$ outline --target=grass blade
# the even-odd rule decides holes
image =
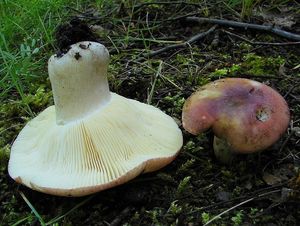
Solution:
[[[44,221],[40,215],[34,207],[27,198],[24,193],[20,191],[21,192],[19,192],[21,196],[29,207],[33,213],[39,221],[42,226],[46,226],[46,225]]]
[[[54,223],[55,223],[68,215],[86,203],[94,197],[94,195],[92,195],[88,197],[81,202],[76,205],[71,209],[62,215],[56,217],[47,222],[45,225],[50,225]]]

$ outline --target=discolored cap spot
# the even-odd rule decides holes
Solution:
[[[22,182],[22,180],[20,176],[13,179],[16,181],[16,182],[21,184]]]
[[[267,108],[265,108],[261,107],[263,108],[258,108],[256,111],[256,119],[262,122],[265,122],[271,118],[271,111]]]

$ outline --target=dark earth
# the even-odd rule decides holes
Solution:
[[[270,25],[289,32],[300,34],[300,5],[295,1],[261,1],[250,14],[242,13],[240,8],[230,8],[219,2],[213,1],[205,4],[176,2],[127,4],[116,2],[100,13],[94,8],[87,8],[87,12],[70,11],[63,24],[58,26],[56,33],[56,49],[49,47],[49,54],[56,52],[58,56],[63,55],[71,44],[82,40],[99,41],[111,51],[111,61],[109,71],[110,88],[114,92],[158,107],[178,121],[184,134],[184,145],[176,160],[162,170],[148,174],[144,174],[125,184],[87,197],[75,198],[57,197],[33,191],[14,182],[7,174],[7,158],[1,160],[0,225],[128,225],[202,225],[206,223],[213,225],[300,225],[299,173],[300,161],[300,53],[299,42],[269,32],[218,25],[215,30],[204,37],[185,47],[175,48],[150,57],[148,53],[190,38],[211,28],[213,24],[205,23],[199,24],[186,22],[185,17],[192,15],[199,17],[216,18],[263,25]],[[181,110],[185,99],[200,86],[223,77],[244,77],[262,82],[277,90],[288,102],[291,114],[291,120],[288,130],[276,144],[261,153],[237,156],[235,162],[228,166],[222,164],[215,159],[212,149],[212,132],[208,131],[198,136],[194,136],[184,131],[181,125]],[[20,118],[24,112],[11,103],[9,111],[5,111],[1,119],[15,118],[16,127],[12,128],[1,138],[4,145],[11,144],[27,120]],[[37,113],[53,103],[49,81],[45,78],[36,82],[37,86],[44,85],[43,98],[38,100],[39,94],[32,95],[28,102],[32,110]],[[25,195],[37,212],[37,215],[24,200],[21,194]],[[212,218],[221,213],[219,219]],[[158,70],[160,75],[156,77]]]

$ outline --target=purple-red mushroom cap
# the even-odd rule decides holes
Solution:
[[[225,140],[230,147],[231,151],[238,153],[251,153],[263,150],[275,143],[286,130],[289,124],[290,116],[288,105],[282,96],[276,91],[267,85],[247,79],[239,78],[226,78],[217,80],[202,87],[188,98],[184,105],[182,115],[183,128],[192,134],[196,135],[212,127],[212,129],[216,137],[220,139]]]

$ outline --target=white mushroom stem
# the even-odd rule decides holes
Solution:
[[[62,56],[56,55],[52,56],[49,60],[48,70],[53,92],[56,114],[56,120],[57,124],[61,125],[84,118],[102,107],[108,103],[111,97],[107,79],[107,69],[109,61],[109,54],[107,49],[99,43],[85,41],[75,44],[71,46],[67,53],[63,54]]]
[[[218,160],[224,164],[229,165],[231,164],[235,156],[234,152],[233,152],[230,144],[225,140],[214,136],[213,146],[214,152],[215,155]]]

